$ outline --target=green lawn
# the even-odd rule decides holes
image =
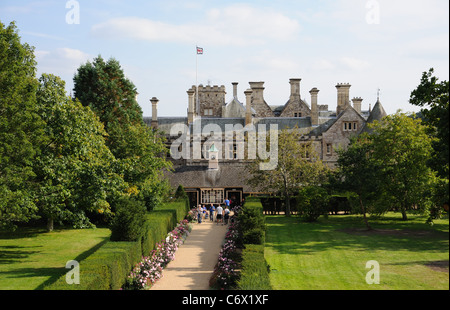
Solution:
[[[266,234],[265,257],[271,268],[270,279],[274,290],[360,290],[383,289],[396,290],[449,289],[448,261],[449,257],[449,218],[436,221],[433,227],[426,225],[424,217],[410,215],[410,221],[402,222],[399,214],[389,214],[377,221],[371,220],[376,232],[365,233],[360,217],[339,215],[326,218],[321,217],[317,223],[301,223],[297,217],[271,216],[266,217],[267,230]],[[371,269],[365,267],[368,260],[376,260],[380,267],[380,284],[366,284],[366,275]],[[427,265],[431,263],[444,268],[437,269]]]
[[[69,270],[65,269],[66,261],[73,260],[80,261],[90,255],[105,241],[109,239],[110,233],[110,229],[98,228],[97,229],[75,230],[56,230],[50,233],[37,229],[21,229],[15,233],[0,233],[0,290],[33,290],[42,288],[43,284],[50,283]]]

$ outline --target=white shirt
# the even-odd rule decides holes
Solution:
[[[217,215],[218,214],[222,215],[223,209],[220,205],[218,208],[217,206],[217,210],[216,208],[217,211]]]

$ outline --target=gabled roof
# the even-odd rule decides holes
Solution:
[[[326,132],[342,117],[347,113],[350,111],[354,111],[355,114],[365,123],[366,121],[363,116],[362,116],[350,105],[348,105],[346,109],[341,112],[336,118],[333,118],[313,129],[309,134],[309,136],[317,136],[321,135],[325,132]]]
[[[305,101],[300,98],[298,99],[300,100],[293,100],[289,99],[283,107],[281,112],[280,115],[283,115],[284,111],[291,105],[298,104],[300,107],[303,106],[308,110],[310,111],[311,110],[309,106]]]

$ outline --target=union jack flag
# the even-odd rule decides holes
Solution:
[[[202,55],[203,53],[203,48],[199,47],[197,47],[197,55]]]

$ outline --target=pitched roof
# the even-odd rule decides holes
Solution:
[[[249,175],[245,168],[245,164],[232,163],[232,164],[221,163],[218,170],[209,170],[207,165],[190,165],[178,166],[171,172],[166,171],[165,174],[168,178],[172,187],[177,187],[179,184],[186,188],[209,188],[242,187],[245,192],[255,192],[259,190],[247,184],[247,182]]]

